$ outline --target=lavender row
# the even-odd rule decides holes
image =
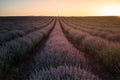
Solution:
[[[61,24],[63,28],[65,33],[72,42],[81,50],[87,53],[88,54],[92,54],[90,55],[95,56],[95,58],[100,60],[100,62],[105,66],[103,67],[111,73],[118,74],[120,74],[120,44],[118,43],[114,43],[107,40],[105,40],[95,36],[91,36],[90,34],[84,32],[73,28],[69,26],[63,22],[61,22]]]
[[[120,23],[120,19],[117,17],[77,17],[73,18],[63,18],[65,19],[71,23],[73,23],[79,26],[86,27],[84,28],[94,29],[100,31],[105,31],[111,33],[119,33],[120,31],[119,27]]]
[[[50,22],[52,23],[42,29],[32,32],[22,37],[17,38],[8,42],[7,42],[4,44],[0,46],[0,77],[4,76],[3,75],[9,68],[12,64],[13,63],[14,63],[22,59],[25,55],[29,55],[29,53],[31,50],[32,49],[45,38],[52,29],[55,23],[55,19],[53,22]]]
[[[79,26],[81,25],[76,25],[72,23],[71,25],[70,21],[68,24],[68,22],[64,20],[64,22],[76,29],[78,29],[84,32],[86,32],[92,35],[103,38],[104,39],[106,39],[110,41],[116,42],[120,42],[120,37],[117,36],[120,36],[120,33],[116,33],[108,32],[104,30],[100,31],[102,30],[91,29],[87,27]]]
[[[42,24],[46,23],[47,20],[47,22],[52,18],[46,18],[38,17],[32,18],[28,17],[27,19],[27,17],[23,18],[15,17],[15,19],[11,17],[10,18],[8,17],[3,17],[5,18],[0,18],[0,34],[3,34],[10,31],[17,30],[21,30],[26,32],[28,28],[29,29],[35,28],[39,27],[38,28],[40,27],[37,25]]]
[[[10,31],[3,34],[0,34],[0,44],[2,44],[6,42],[7,41],[14,39],[18,37],[21,37],[29,33],[44,27],[45,26],[49,25],[52,21],[52,17],[50,21],[49,19],[49,21],[45,23],[40,23],[42,24],[39,23],[40,21],[30,23],[29,21],[30,24],[24,25],[26,23],[22,24],[21,28],[22,27],[25,29],[23,30],[18,30],[20,29],[16,30],[18,29]],[[25,28],[22,26],[27,26]],[[33,25],[35,27],[32,27]],[[29,28],[27,28],[28,26]],[[17,27],[17,26],[16,25],[16,27]],[[25,32],[25,30],[26,30],[26,31]],[[30,26],[31,26],[31,27],[30,27]]]
[[[57,21],[56,25],[48,40],[45,44],[44,48],[38,52],[38,56],[37,54],[34,59],[35,59],[35,61],[33,65],[33,69],[34,69],[30,74],[28,80],[37,80],[35,79],[46,80],[76,80],[76,78],[81,79],[81,78],[85,78],[87,80],[95,80],[93,79],[100,80],[92,74],[86,71],[88,70],[87,68],[86,59],[84,57],[82,52],[80,52],[75,48],[71,45],[65,37],[60,26],[59,22]],[[81,72],[86,73],[84,74],[78,74]],[[74,71],[76,72],[71,72]],[[85,70],[82,70],[83,69]]]

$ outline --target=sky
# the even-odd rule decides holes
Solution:
[[[120,16],[120,0],[0,0],[0,16]]]

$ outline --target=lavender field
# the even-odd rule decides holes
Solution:
[[[30,16],[28,17],[0,17],[0,80],[120,80],[120,18],[114,16],[108,17],[73,17],[50,17],[40,16],[38,17]]]

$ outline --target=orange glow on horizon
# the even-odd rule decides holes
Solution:
[[[0,3],[0,16],[59,16],[57,15],[62,16],[111,16],[109,15],[116,16],[120,16],[120,1],[116,0],[109,0],[111,1],[105,0],[100,1],[96,0],[89,0],[91,1],[87,0],[1,0]]]

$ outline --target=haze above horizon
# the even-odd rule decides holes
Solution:
[[[0,0],[0,16],[120,16],[120,0]]]

